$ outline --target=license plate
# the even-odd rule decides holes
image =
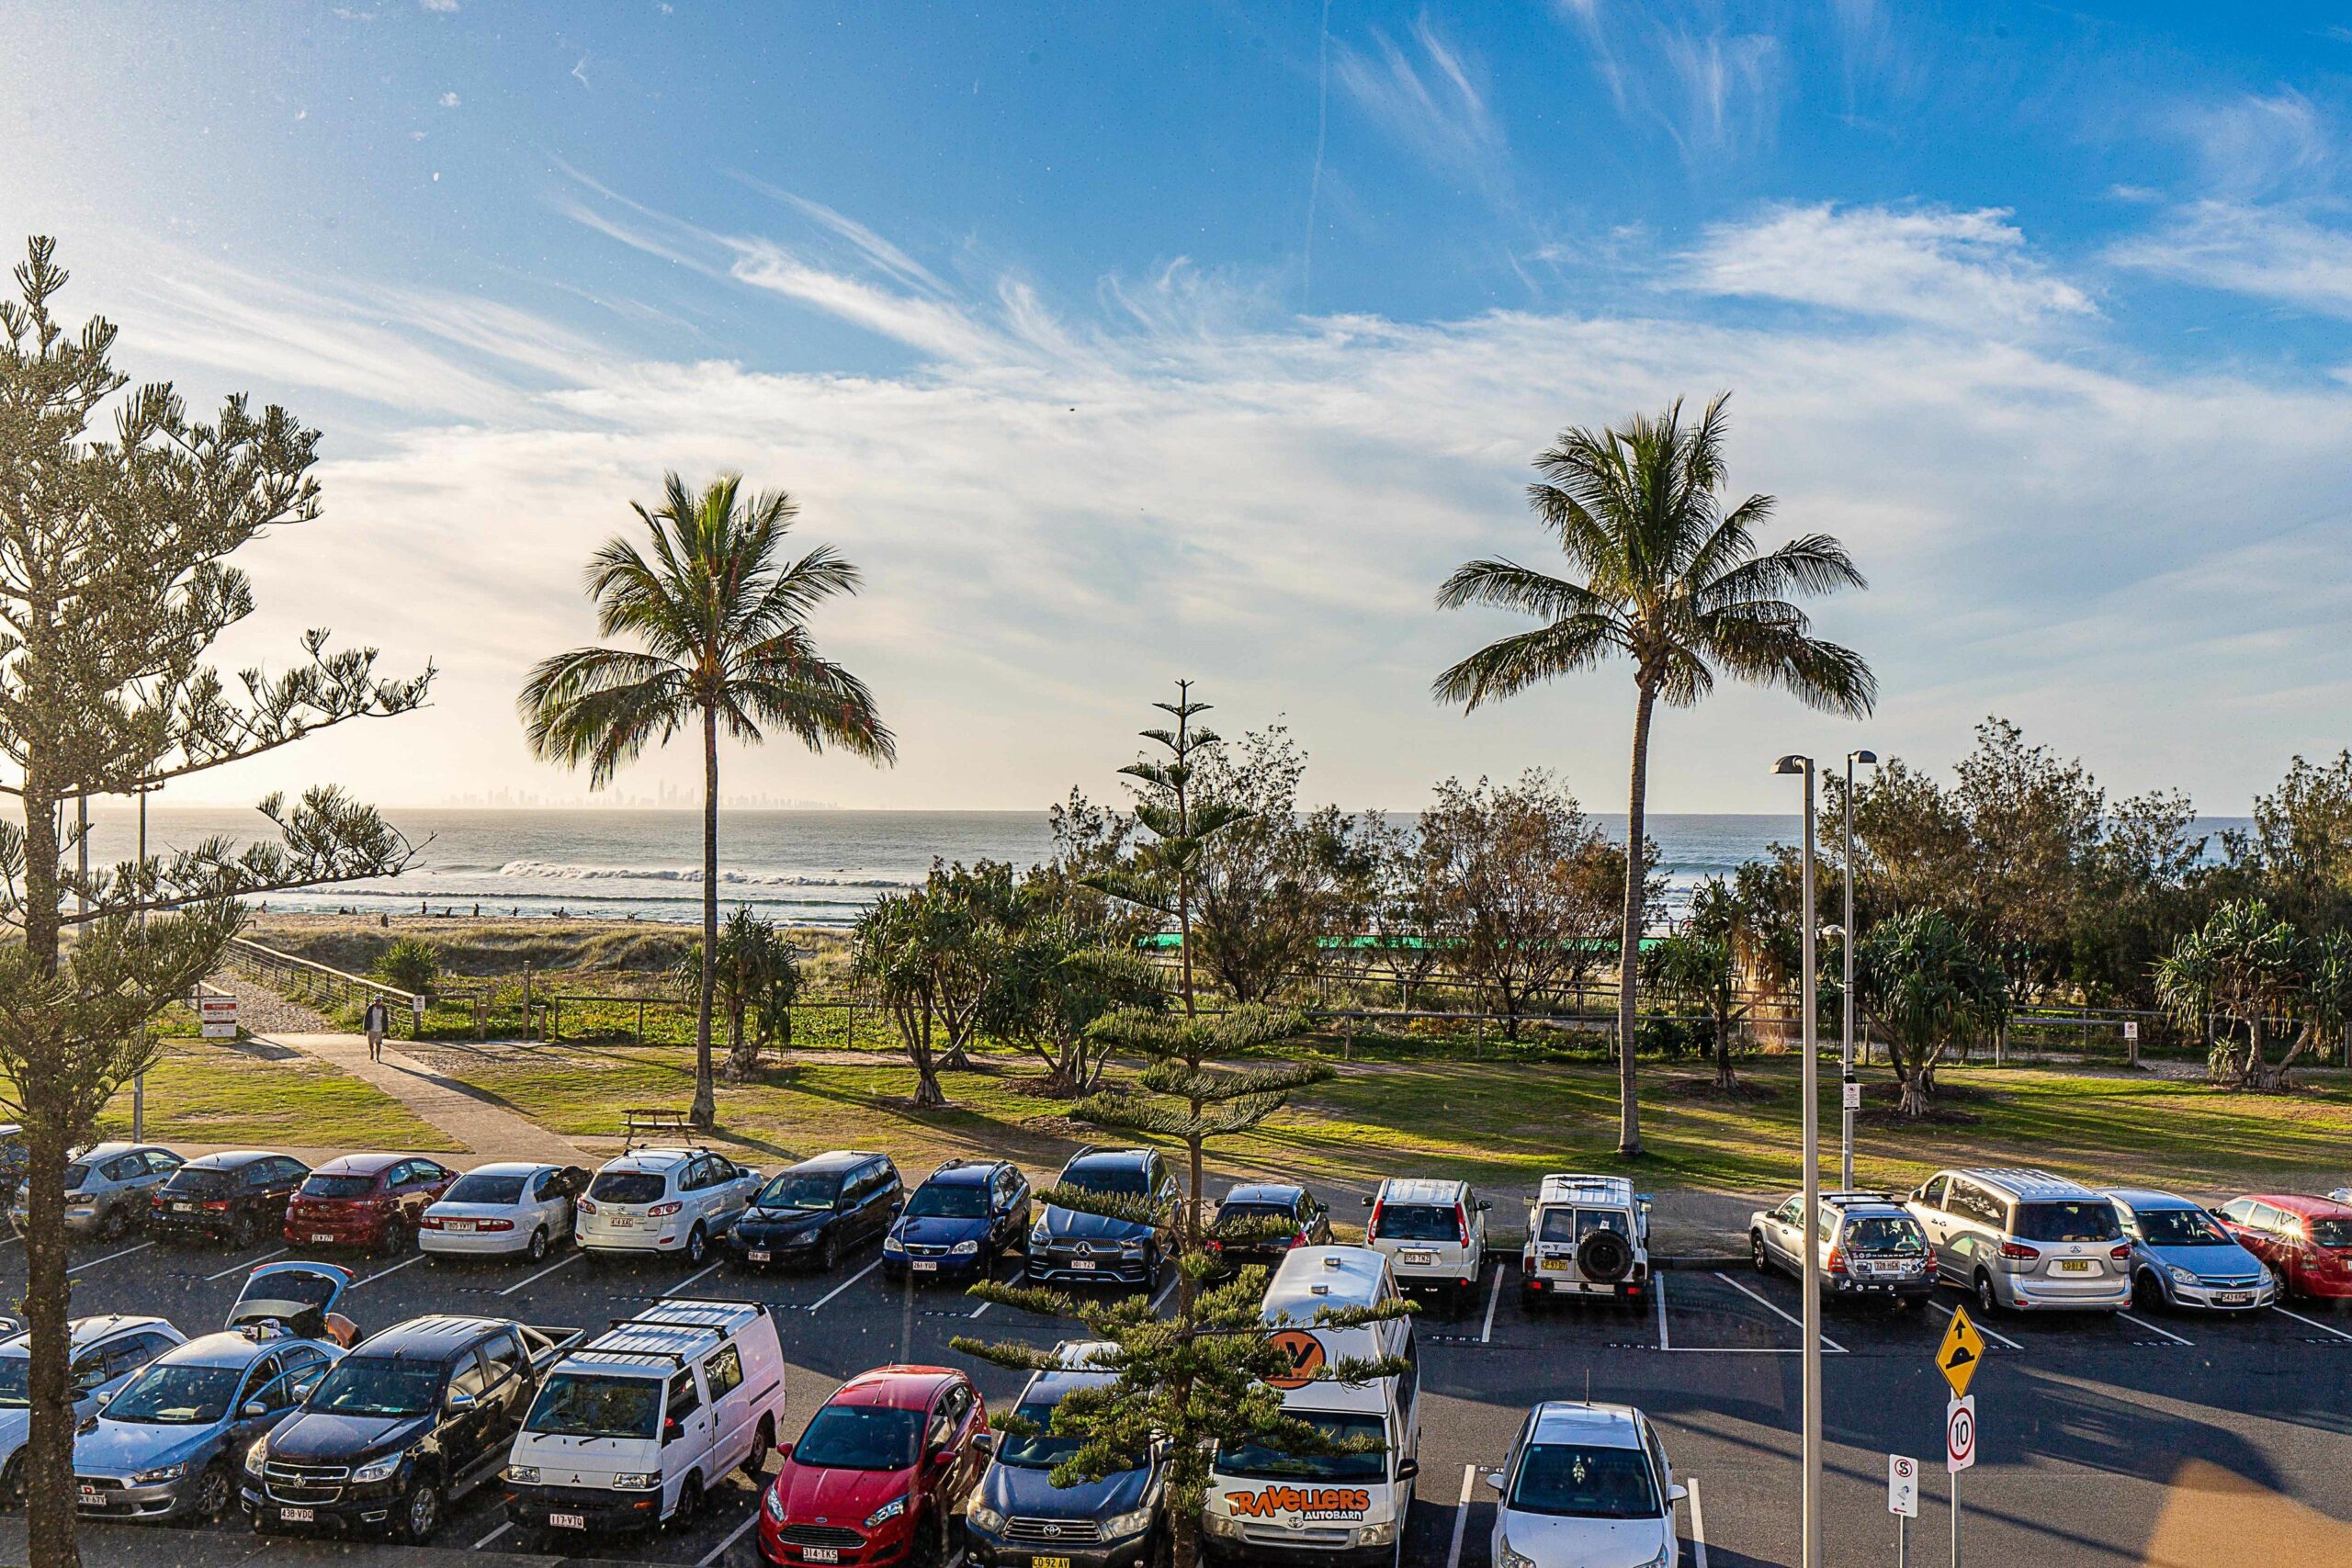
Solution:
[[[314,1244],[332,1244],[334,1238],[331,1234],[315,1232],[311,1235],[310,1240]]]
[[[2222,1305],[2250,1305],[2255,1298],[2253,1292],[2233,1292],[2221,1293],[2219,1300]]]
[[[170,1206],[173,1213],[193,1213],[195,1209],[195,1204],[191,1202],[175,1201]]]
[[[632,1228],[637,1223],[633,1217],[625,1215],[616,1215],[609,1218],[608,1223],[613,1228],[619,1229]]]
[[[2060,1259],[2055,1264],[2056,1272],[2072,1274],[2086,1274],[2092,1270],[2092,1263],[2086,1259]]]
[[[315,1522],[314,1509],[307,1507],[286,1506],[279,1509],[278,1513],[281,1523],[306,1524]]]
[[[804,1561],[813,1563],[838,1563],[840,1560],[840,1549],[825,1547],[808,1547],[801,1549]]]
[[[475,1223],[470,1220],[453,1220],[444,1222],[444,1228],[449,1232],[457,1234],[471,1234],[475,1229]]]
[[[582,1529],[586,1528],[585,1515],[574,1513],[549,1513],[548,1523],[550,1528]]]
[[[1097,1265],[1093,1259],[1077,1258],[1070,1261],[1070,1266],[1073,1269],[1082,1271],[1091,1271],[1095,1269]]]
[[[1428,1250],[1417,1250],[1408,1249],[1401,1252],[1401,1260],[1409,1265],[1432,1266],[1435,1261],[1435,1254]]]
[[[1031,1568],[1069,1568],[1070,1559],[1066,1556],[1033,1556],[1031,1560]]]
[[[748,1261],[756,1264],[765,1264],[771,1261],[771,1250],[764,1248],[749,1248],[746,1254]]]
[[[93,1501],[98,1500],[102,1495],[97,1487],[90,1485],[83,1485],[78,1488],[79,1496],[85,1500]]]
[[[912,1263],[911,1267],[915,1271],[936,1272],[939,1267],[937,1261],[929,1260],[917,1260]]]
[[[1540,1267],[1544,1271],[1565,1272],[1570,1269],[1573,1259],[1558,1258],[1544,1258],[1540,1260]]]

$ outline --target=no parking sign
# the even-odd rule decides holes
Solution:
[[[1889,1513],[1906,1518],[1917,1518],[1918,1511],[1918,1476],[1917,1461],[1907,1456],[1889,1455],[1888,1506]]]
[[[1954,1473],[1973,1466],[1976,1459],[1976,1420],[1973,1395],[1962,1395],[1950,1400],[1947,1412],[1947,1468]]]

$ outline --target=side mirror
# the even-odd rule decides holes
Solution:
[[[240,1414],[243,1419],[255,1419],[265,1416],[267,1413],[266,1407],[260,1400],[247,1402],[242,1408]]]
[[[1502,1473],[1497,1471],[1488,1471],[1484,1477],[1488,1487],[1498,1494],[1504,1490],[1505,1482]]]
[[[984,1431],[975,1435],[974,1445],[980,1452],[992,1455],[996,1451],[997,1442],[997,1435],[991,1431]]]
[[[1396,1468],[1395,1478],[1400,1482],[1417,1477],[1420,1468],[1417,1459],[1408,1458],[1399,1461]]]
[[[664,1445],[677,1441],[684,1436],[684,1425],[676,1416],[666,1416],[662,1424],[662,1441]]]
[[[1362,1200],[1363,1206],[1367,1209],[1373,1207],[1374,1203],[1374,1199],[1372,1195],[1365,1195]]]
[[[1484,1212],[1491,1211],[1492,1205],[1491,1201],[1480,1200],[1476,1206],[1479,1211]]]
[[[449,1393],[447,1403],[448,1411],[453,1414],[461,1414],[471,1410],[476,1405],[476,1398],[473,1394],[458,1392]]]
[[[1689,1494],[1688,1486],[1679,1483],[1669,1486],[1668,1496],[1669,1502],[1679,1503],[1687,1500]]]
[[[788,1461],[791,1458],[793,1451],[793,1445],[789,1443],[784,1443],[776,1446],[774,1451],[775,1456],[779,1462]]]

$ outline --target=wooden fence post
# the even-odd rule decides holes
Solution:
[[[637,1007],[636,1041],[638,1046],[642,1047],[644,1043],[645,1020],[645,1000],[639,997]]]
[[[523,986],[522,1007],[523,1038],[526,1043],[533,1038],[533,1021],[531,967],[527,958],[523,964]]]

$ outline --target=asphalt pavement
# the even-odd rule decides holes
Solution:
[[[2165,1315],[1993,1318],[1976,1382],[1980,1462],[1962,1479],[1966,1561],[2069,1567],[2138,1562],[2184,1467],[2200,1461],[2338,1519],[2352,1518],[2352,1479],[2342,1461],[2352,1406],[2352,1316],[2302,1303],[2228,1322]],[[1675,1271],[1645,1308],[1525,1303],[1507,1262],[1458,1316],[1431,1312],[1419,1321],[1425,1402],[1419,1495],[1408,1523],[1412,1568],[1487,1568],[1493,1495],[1477,1472],[1499,1461],[1529,1404],[1547,1396],[1630,1402],[1649,1412],[1691,1497],[1683,1511],[1684,1562],[1714,1568],[1797,1562],[1799,1299],[1794,1282],[1738,1269]],[[1051,1345],[1075,1327],[979,1304],[950,1289],[887,1286],[869,1248],[826,1275],[692,1270],[680,1262],[592,1263],[569,1251],[543,1266],[368,1259],[344,1309],[368,1331],[430,1311],[465,1311],[594,1329],[662,1295],[763,1300],[778,1312],[786,1351],[792,1434],[846,1376],[894,1360],[964,1365],[991,1405],[1011,1400],[1022,1377],[956,1357],[946,1342],[966,1332]],[[1946,1390],[1930,1359],[1956,1297],[1924,1309],[1831,1311],[1825,1326],[1827,1562],[1892,1564],[1896,1529],[1885,1506],[1888,1453],[1916,1457],[1923,1477],[1911,1562],[1944,1563],[1949,1522],[1942,1447]],[[459,1502],[431,1549],[259,1539],[240,1517],[196,1530],[91,1523],[82,1532],[91,1568],[228,1568],[265,1555],[273,1568],[357,1563],[428,1568],[460,1552],[475,1565],[508,1543],[493,1484]],[[293,1254],[268,1245],[243,1253],[170,1247],[132,1238],[78,1249],[74,1310],[161,1314],[191,1336],[217,1327],[252,1265]],[[627,1562],[697,1568],[750,1568],[755,1490],[736,1476],[695,1526],[569,1559],[510,1556],[510,1563]],[[0,1243],[0,1295],[22,1292],[22,1247]],[[21,1561],[22,1522],[0,1519],[0,1561]]]

